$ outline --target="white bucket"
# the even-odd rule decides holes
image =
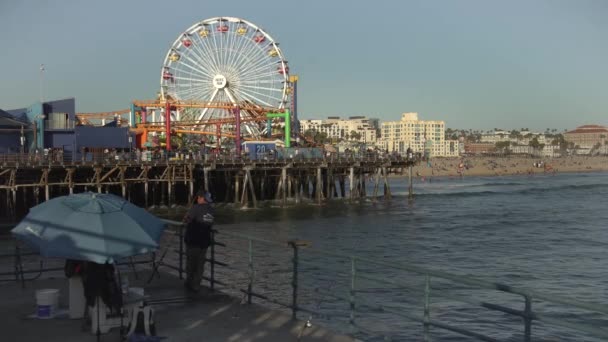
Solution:
[[[36,291],[37,318],[46,319],[53,318],[57,309],[58,305],[59,289],[42,289]]]

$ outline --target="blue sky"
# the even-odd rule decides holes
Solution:
[[[44,87],[45,98],[76,97],[78,112],[112,111],[128,107],[131,99],[152,99],[158,90],[160,70],[165,53],[177,36],[195,22],[215,16],[242,17],[264,28],[278,41],[289,62],[292,72],[299,75],[299,117],[314,118],[335,115],[367,115],[396,121],[402,112],[418,111],[421,119],[445,120],[448,127],[482,129],[502,128],[561,129],[592,123],[608,125],[608,0],[513,0],[505,1],[483,0],[355,1],[337,0],[229,1],[187,0],[157,1],[85,0],[29,1],[8,0],[0,2],[0,76],[0,108],[8,109],[27,105],[39,99],[39,64],[46,64]]]

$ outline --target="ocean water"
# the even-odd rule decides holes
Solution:
[[[350,333],[365,341],[423,341],[423,325],[407,316],[421,317],[424,312],[425,277],[399,267],[407,265],[529,289],[551,296],[558,296],[589,303],[608,305],[608,230],[608,174],[599,173],[493,177],[436,178],[432,182],[416,180],[414,200],[408,200],[406,178],[391,178],[392,200],[331,201],[321,206],[311,203],[290,203],[285,207],[269,202],[260,209],[236,209],[229,206],[217,205],[217,221],[218,237],[227,247],[216,247],[217,259],[230,267],[215,267],[216,278],[229,286],[223,289],[244,301],[242,291],[252,278],[254,292],[290,304],[292,293],[292,251],[285,241],[296,239],[307,241],[310,246],[299,249],[298,306],[315,312],[300,311],[297,317],[341,332]],[[483,334],[501,341],[523,341],[524,324],[521,318],[480,307],[479,302],[496,304],[519,310],[525,307],[521,296],[486,290],[432,276],[430,280],[430,316],[432,320]],[[535,313],[597,328],[608,327],[608,316],[533,299],[532,306]],[[533,341],[603,341],[559,326],[535,321],[532,328]],[[431,326],[430,334],[433,341],[477,341],[473,338]],[[156,210],[159,215],[181,220],[183,208]],[[227,232],[270,240],[271,244],[231,237],[220,232]],[[355,255],[355,292],[351,292],[352,259]],[[177,263],[176,254],[167,254],[165,262]],[[168,249],[175,250],[177,239],[164,241],[173,245]],[[254,271],[249,273],[249,247]],[[350,294],[354,294],[354,313],[349,302]],[[365,260],[380,260],[382,264],[373,264]],[[254,302],[273,305],[254,298]],[[8,248],[10,241],[1,242]],[[334,256],[319,251],[333,252]]]
[[[282,242],[295,238],[309,241],[311,246],[300,251],[299,304],[320,313],[310,315],[302,312],[299,317],[354,334],[364,340],[388,340],[409,341],[422,339],[422,325],[397,314],[422,316],[425,277],[391,267],[357,262],[355,327],[349,323],[350,311],[351,259],[323,255],[316,251],[321,250],[377,260],[396,266],[406,264],[524,288],[547,294],[598,304],[608,305],[608,268],[606,263],[608,242],[608,174],[589,173],[525,176],[446,178],[435,178],[432,182],[416,180],[414,201],[407,199],[407,180],[403,178],[390,179],[394,198],[389,201],[368,199],[354,203],[335,201],[323,206],[312,204],[289,205],[285,208],[270,205],[262,209],[250,210],[219,209],[217,229]],[[432,319],[507,341],[523,341],[523,324],[521,318],[490,310],[463,301],[485,301],[522,310],[523,297],[484,290],[432,277],[430,314]],[[290,248],[253,242],[252,248],[254,264],[254,290],[289,303],[291,299],[291,253]],[[250,275],[247,271],[247,242],[219,235],[229,248],[218,248],[218,259],[231,264],[231,269],[217,269],[218,277],[233,286],[245,288]],[[596,327],[608,325],[608,317],[536,300],[532,304],[535,312]],[[535,341],[597,341],[582,334],[544,323],[534,323],[532,330]],[[431,336],[438,341],[467,341],[475,339],[431,327]]]

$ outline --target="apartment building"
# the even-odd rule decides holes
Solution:
[[[419,120],[418,113],[409,112],[411,113],[403,113],[400,121],[395,121],[383,122],[381,125],[381,138],[378,144],[379,147],[390,152],[405,153],[409,146],[414,152],[427,153],[434,157],[441,156],[446,157],[459,155],[459,144],[458,140],[445,140],[445,121],[429,121]]]
[[[326,119],[320,119],[300,120],[301,131],[305,132],[309,130],[327,134],[328,137],[341,140],[356,141],[368,144],[375,144],[377,140],[378,119],[370,119],[364,116],[352,116],[347,119],[342,119],[336,116],[337,117],[329,117]],[[353,131],[357,134],[352,134]]]

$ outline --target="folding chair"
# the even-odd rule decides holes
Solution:
[[[167,249],[165,249],[161,255],[161,256],[157,262],[156,259],[156,253],[153,253],[153,257],[152,266],[153,267],[152,272],[146,284],[148,284],[153,280],[155,273],[159,279],[160,278],[160,274],[158,270],[160,266],[164,265],[163,261],[168,251],[168,247]]]

